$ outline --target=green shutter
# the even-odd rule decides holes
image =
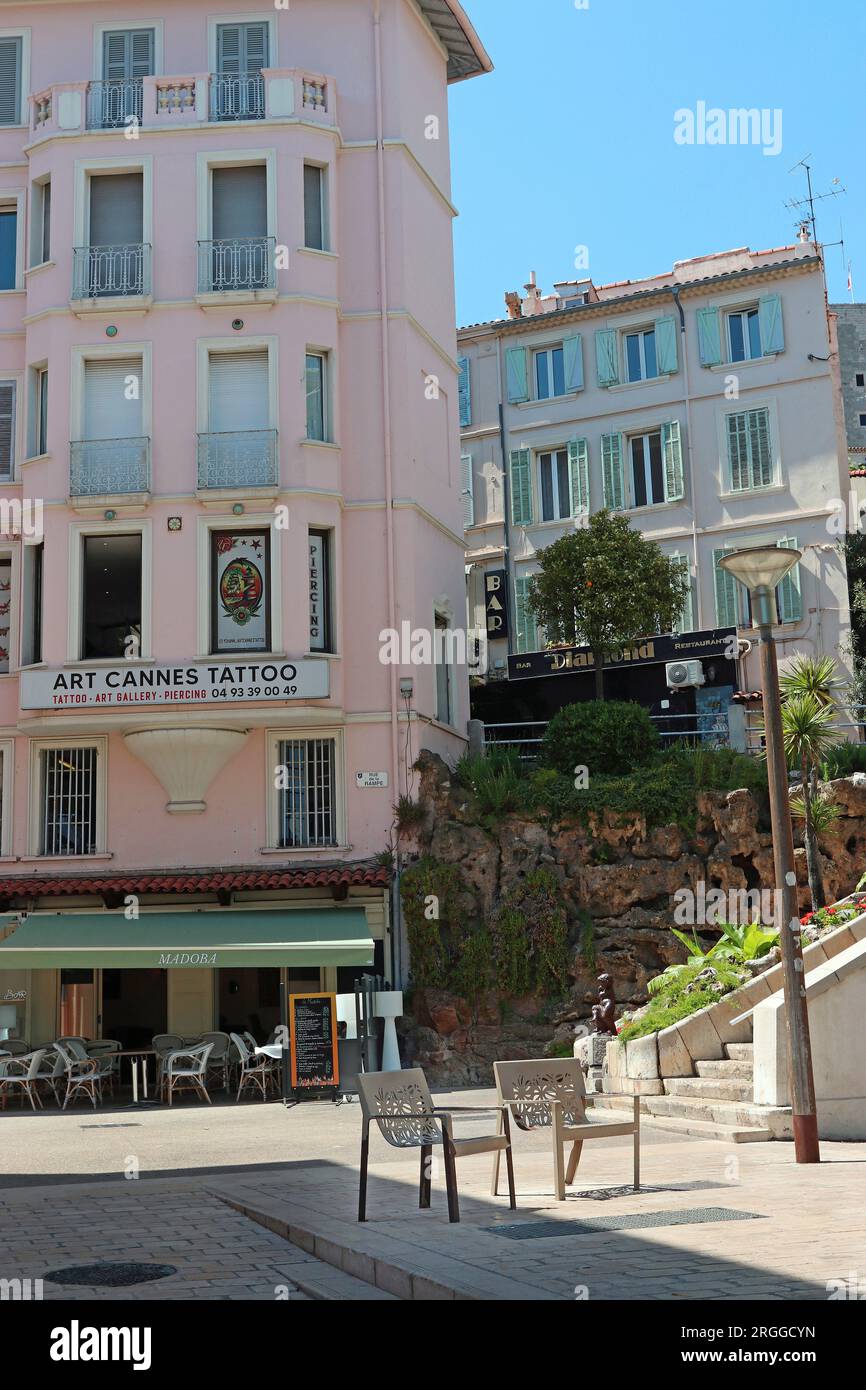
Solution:
[[[220,24],[217,29],[217,69],[220,74],[229,75],[237,75],[241,72],[242,40],[242,27],[237,24]]]
[[[784,351],[784,333],[782,315],[781,298],[777,295],[766,295],[759,300],[759,322],[761,343],[763,355],[767,355]]]
[[[731,574],[720,566],[720,559],[730,552],[728,547],[714,550],[716,621],[717,627],[735,627],[739,625],[739,605],[738,582]]]
[[[569,478],[572,516],[589,513],[590,509],[590,489],[588,444],[585,439],[569,440],[568,450],[569,458]]]
[[[245,70],[249,73],[260,73],[262,69],[268,67],[269,55],[269,25],[265,23],[248,23],[243,26],[243,32],[245,51]]]
[[[13,476],[14,468],[15,406],[16,400],[16,382],[3,380],[0,384],[0,478],[9,479]]]
[[[575,392],[583,389],[584,383],[582,344],[581,336],[572,336],[563,341],[563,351],[565,387],[566,392]]]
[[[517,653],[531,652],[536,648],[536,624],[528,605],[530,577],[526,576],[515,577],[515,637]]]
[[[672,558],[678,562],[689,582],[689,588],[679,618],[674,626],[674,632],[679,633],[694,631],[694,599],[690,561],[688,556],[675,552]]]
[[[676,420],[663,424],[661,429],[664,472],[665,501],[670,502],[682,500],[684,496],[684,475],[682,455],[680,423]]]
[[[615,330],[597,330],[595,334],[597,373],[598,385],[604,387],[618,384],[619,380],[618,349],[617,334]]]
[[[473,469],[473,462],[471,454],[462,454],[461,459],[461,497],[463,505],[463,521],[465,530],[473,527],[475,523],[474,508]]]
[[[532,502],[531,456],[529,448],[512,451],[510,458],[511,514],[513,526],[531,526],[533,517]]]
[[[794,623],[802,620],[802,602],[799,562],[781,582],[776,591],[780,623]],[[784,538],[777,542],[777,548],[799,549],[796,538]]]
[[[601,441],[604,506],[613,511],[625,510],[625,486],[623,460],[623,437],[621,433],[603,434]]]
[[[529,400],[527,353],[524,348],[508,348],[506,354],[507,399],[511,403],[521,403]]]
[[[700,360],[705,368],[722,364],[721,331],[721,318],[719,308],[710,307],[697,310],[697,318]]]
[[[459,405],[459,421],[461,429],[467,427],[471,424],[471,394],[470,361],[468,357],[462,357],[458,359],[459,375],[458,385]]]
[[[17,126],[21,120],[21,83],[22,39],[18,37],[0,39],[0,126]]]
[[[677,325],[673,317],[668,316],[656,320],[654,325],[657,360],[657,371],[660,376],[673,374],[678,371]]]

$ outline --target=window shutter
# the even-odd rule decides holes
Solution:
[[[266,170],[264,164],[227,168],[213,168],[212,173],[212,205],[213,239],[218,240],[267,236],[267,193]]]
[[[718,308],[711,307],[698,309],[697,316],[700,360],[702,365],[708,367],[720,365],[722,361],[721,340],[721,316]]]
[[[124,174],[102,174],[92,176],[89,181],[90,207],[90,243],[91,247],[104,246],[137,245],[143,242],[143,178],[141,173]]]
[[[529,400],[527,354],[525,348],[509,348],[506,352],[506,364],[507,394],[509,403],[520,403]]]
[[[0,39],[0,125],[16,125],[20,123],[21,115],[21,65],[22,41],[20,37]]]
[[[219,72],[226,75],[235,75],[241,73],[241,52],[242,42],[240,25],[226,24],[218,26],[217,35],[217,64]]]
[[[107,81],[121,81],[127,78],[130,74],[128,67],[129,43],[129,36],[128,31],[106,32],[103,36],[103,79]]]
[[[714,550],[716,621],[718,627],[735,627],[739,625],[739,598],[737,590],[737,582],[734,577],[721,567],[719,562],[726,554],[730,553],[728,547]]]
[[[475,522],[473,481],[473,462],[471,454],[462,454],[461,459],[461,496],[463,504],[463,517],[464,529],[468,529],[474,526]]]
[[[249,73],[260,73],[262,69],[268,67],[269,57],[269,27],[267,23],[251,23],[243,26],[245,71]]]
[[[270,426],[269,362],[267,351],[212,353],[209,362],[209,432],[216,433],[267,430]]]
[[[675,633],[680,633],[694,631],[694,600],[690,562],[688,556],[675,552],[671,558],[678,563],[689,583],[689,588],[679,617],[673,628]]]
[[[585,439],[570,440],[568,447],[569,461],[569,475],[572,516],[588,513],[590,509],[590,487],[588,445]]]
[[[470,361],[469,357],[462,357],[458,359],[459,375],[458,385],[459,403],[459,422],[461,428],[468,427],[471,423],[471,392]]]
[[[597,330],[595,336],[598,386],[608,386],[618,384],[619,380],[618,352],[617,335],[615,330]]]
[[[671,502],[682,500],[684,496],[684,476],[681,441],[680,421],[672,421],[663,424],[661,429],[663,454],[665,501]]]
[[[621,433],[602,435],[601,443],[602,455],[603,495],[605,508],[615,511],[624,510],[625,496],[623,458],[623,437]]]
[[[511,510],[513,525],[523,526],[532,525],[532,495],[531,458],[529,449],[513,450],[510,456]]]
[[[134,79],[152,75],[154,70],[155,46],[155,31],[148,29],[131,31],[129,38],[130,56],[129,60],[130,64],[128,76]]]
[[[142,360],[134,357],[87,361],[85,366],[84,409],[84,440],[110,440],[139,438],[142,434]],[[138,398],[127,399],[127,379],[130,375],[138,378]]]
[[[565,387],[566,392],[581,391],[584,386],[583,358],[581,337],[577,335],[565,339],[563,343],[563,352]]]
[[[777,600],[780,622],[785,623],[799,622],[802,618],[802,602],[799,562],[781,582],[777,588]],[[798,549],[797,538],[784,538],[777,542],[777,548]]]
[[[526,576],[515,577],[515,613],[516,649],[518,653],[532,652],[536,644],[536,625],[528,605],[530,577]]]
[[[307,248],[321,250],[325,249],[324,236],[324,170],[319,166],[304,163],[304,211],[305,231],[304,244]]]
[[[669,316],[657,319],[654,324],[657,360],[658,375],[675,374],[678,370],[677,327],[675,319]]]
[[[766,295],[759,300],[759,322],[761,342],[763,354],[767,355],[784,351],[784,333],[782,315],[781,298],[777,295]]]
[[[11,478],[14,471],[14,442],[16,387],[15,381],[0,382],[0,477]]]

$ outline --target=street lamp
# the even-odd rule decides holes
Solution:
[[[791,1094],[796,1162],[804,1163],[820,1162],[814,1085],[796,883],[793,836],[788,793],[788,772],[783,740],[781,704],[777,661],[772,629],[775,618],[775,588],[801,558],[800,550],[763,546],[731,552],[720,559],[719,564],[750,591],[753,623],[758,627],[775,878],[783,910],[776,912],[783,964],[789,1090]]]

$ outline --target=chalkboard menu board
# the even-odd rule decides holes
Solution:
[[[289,1013],[291,1044],[291,1076],[293,1089],[332,1088],[338,1086],[339,1078],[336,1015],[336,994],[294,994],[289,996]]]

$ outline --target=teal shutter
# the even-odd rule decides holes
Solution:
[[[682,500],[684,496],[684,473],[682,455],[680,423],[676,420],[663,424],[661,428],[664,474],[665,501],[670,502]]]
[[[766,295],[759,300],[759,322],[761,343],[763,354],[767,355],[784,351],[784,333],[782,315],[781,298],[777,295]]]
[[[781,582],[776,591],[780,623],[794,623],[802,620],[802,602],[799,562]],[[797,538],[784,538],[777,542],[777,548],[798,549]]]
[[[459,402],[459,422],[461,428],[468,427],[471,423],[471,394],[470,361],[468,357],[462,357],[458,359],[459,375],[458,388]]]
[[[714,550],[716,621],[717,627],[735,627],[739,625],[739,607],[738,582],[729,572],[720,567],[720,559],[730,552],[726,547]]]
[[[521,403],[529,400],[527,353],[524,348],[509,348],[506,352],[506,363],[507,395],[509,403]]]
[[[656,320],[654,325],[657,360],[657,368],[659,376],[673,374],[678,371],[677,328],[675,318],[668,316]]]
[[[689,588],[678,620],[674,627],[676,633],[690,632],[695,630],[694,625],[694,600],[690,562],[688,557],[679,553],[675,553],[671,558],[677,561],[689,582]]]
[[[710,307],[697,310],[697,318],[700,360],[705,368],[722,364],[721,331],[721,318],[719,308]]]
[[[595,337],[598,385],[604,387],[619,384],[618,346],[616,330],[596,330]]]
[[[474,508],[473,463],[471,454],[464,454],[461,458],[461,497],[463,505],[463,521],[465,530],[473,527],[475,523]]]
[[[515,613],[516,649],[518,653],[532,652],[536,645],[536,624],[529,608],[529,592],[530,576],[525,576],[515,577]]]
[[[565,386],[566,392],[575,392],[583,389],[584,383],[582,344],[581,336],[574,336],[564,339],[563,348]]]
[[[129,59],[130,67],[129,76],[133,79],[153,75],[155,63],[155,31],[149,29],[133,31],[129,35],[130,55]]]
[[[585,439],[570,440],[568,447],[569,461],[569,479],[572,516],[588,513],[590,509],[590,490],[588,444]]]
[[[267,23],[248,23],[243,26],[245,72],[250,73],[259,73],[268,66],[269,56],[269,27]]]
[[[533,517],[532,502],[531,456],[529,448],[512,451],[510,459],[511,508],[512,524],[518,526],[531,525]]]
[[[19,125],[21,118],[21,85],[22,39],[18,37],[0,39],[0,126],[10,126]]]
[[[218,26],[217,33],[217,66],[219,74],[230,75],[237,75],[241,73],[242,39],[242,27],[237,24],[223,24]]]
[[[15,410],[16,400],[16,382],[3,380],[0,384],[0,478],[7,480],[12,478],[14,471]]]
[[[623,460],[623,437],[621,433],[604,434],[601,441],[604,506],[613,511],[625,510],[625,486]]]

